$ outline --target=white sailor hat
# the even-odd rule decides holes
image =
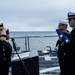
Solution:
[[[68,21],[66,20],[59,20],[59,24],[68,25]]]
[[[68,15],[68,19],[75,18],[75,12],[73,12],[69,11],[67,17]]]

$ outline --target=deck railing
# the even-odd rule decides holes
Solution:
[[[19,50],[24,51],[37,50],[43,50],[48,46],[50,46],[53,51],[55,46],[55,45],[58,38],[56,35],[54,36],[32,36],[18,37],[13,37],[15,40],[16,45]],[[11,44],[12,46],[11,38],[9,41]]]

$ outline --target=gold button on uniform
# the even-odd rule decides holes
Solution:
[[[6,58],[3,59],[6,60]]]
[[[4,55],[5,57],[5,52]]]
[[[5,49],[2,50],[5,51]]]

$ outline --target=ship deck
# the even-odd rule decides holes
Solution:
[[[60,70],[58,61],[57,54],[56,52],[50,52],[52,53],[48,54],[39,53],[39,69],[40,67],[39,71],[40,75],[59,75],[60,74]]]

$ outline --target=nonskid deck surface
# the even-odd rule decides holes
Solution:
[[[53,52],[49,54],[41,54],[40,52],[39,60],[39,64],[40,70],[39,71],[40,75],[59,75],[60,74],[60,70],[58,61],[57,54],[56,52]]]

